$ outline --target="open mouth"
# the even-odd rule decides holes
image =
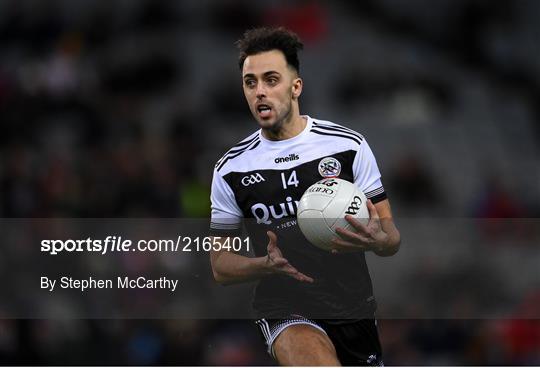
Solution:
[[[263,118],[269,117],[271,112],[271,108],[269,105],[263,104],[261,104],[257,106],[257,110],[260,117]]]

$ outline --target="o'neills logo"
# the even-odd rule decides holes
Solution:
[[[283,157],[279,157],[275,159],[275,163],[280,163],[292,161],[300,159],[298,154],[290,154],[289,156]]]

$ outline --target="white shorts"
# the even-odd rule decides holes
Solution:
[[[273,344],[276,339],[284,330],[290,326],[297,325],[309,325],[317,329],[326,334],[326,332],[319,324],[312,320],[303,317],[299,315],[291,315],[290,318],[282,319],[260,319],[255,322],[259,327],[262,333],[266,343],[268,353],[275,359],[276,359],[273,348]]]

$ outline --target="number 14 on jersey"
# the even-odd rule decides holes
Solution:
[[[290,186],[293,186],[298,187],[299,183],[298,179],[297,178],[296,170],[293,170],[287,180],[285,173],[283,172],[281,173],[281,177],[283,188],[283,189],[287,189],[289,185]]]

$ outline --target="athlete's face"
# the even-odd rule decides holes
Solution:
[[[302,89],[302,82],[293,68],[288,66],[285,57],[281,51],[273,50],[249,56],[245,59],[242,72],[243,82],[243,90],[251,111],[253,115],[263,129],[269,129],[274,131],[278,131],[284,123],[291,119],[293,110],[293,104],[296,104]]]

